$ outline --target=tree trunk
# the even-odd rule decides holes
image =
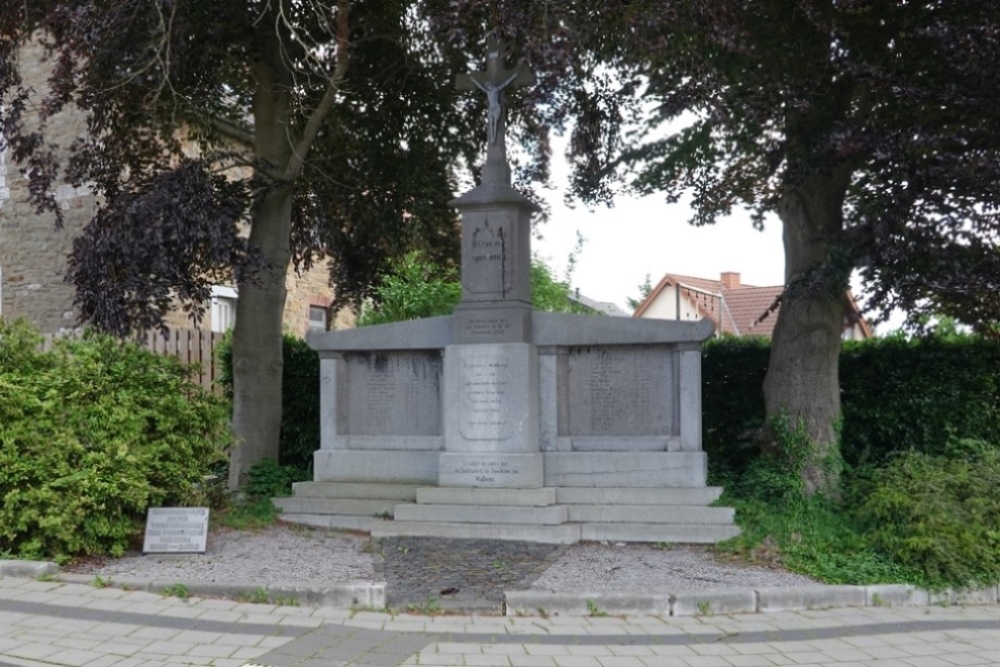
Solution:
[[[797,290],[782,301],[772,339],[769,366],[764,383],[766,409],[770,425],[775,418],[784,417],[790,430],[802,429],[812,443],[801,451],[775,452],[802,464],[801,471],[807,495],[820,491],[836,494],[839,483],[839,467],[830,463],[839,455],[837,425],[840,415],[839,356],[844,315],[844,293],[848,286],[842,277],[822,280],[809,280],[803,290]],[[785,284],[789,284],[830,261],[830,254],[843,231],[843,203],[851,171],[845,167],[830,174],[812,177],[787,194],[777,208],[783,227],[783,241],[786,261]],[[773,430],[769,429],[769,438],[764,447],[779,448]]]
[[[229,489],[235,490],[246,481],[246,474],[250,467],[265,459],[277,460],[282,415],[283,315],[286,296],[285,283],[291,257],[290,244],[292,184],[279,182],[262,199],[252,216],[249,242],[263,253],[271,267],[250,280],[240,279],[233,339],[233,426],[237,442],[230,458]],[[263,61],[256,66],[257,86],[254,102],[254,147],[256,160],[266,166],[270,179],[283,172],[293,153],[289,132],[291,76],[283,65],[277,40],[272,34],[261,47],[265,50]]]

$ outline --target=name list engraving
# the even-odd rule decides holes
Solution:
[[[673,354],[667,350],[637,346],[606,348],[596,346],[589,348],[574,348],[569,355],[569,435],[594,436],[663,436],[673,434],[675,406],[674,395]]]
[[[504,440],[511,437],[513,430],[509,414],[511,370],[509,362],[499,357],[491,358],[487,357],[479,359],[466,359],[461,361],[461,392],[460,429],[463,436],[468,439],[479,440]]]
[[[347,397],[350,433],[358,435],[441,435],[440,408],[440,379],[443,365],[438,352],[388,352],[383,353],[359,353],[345,356],[350,387],[354,388]]]

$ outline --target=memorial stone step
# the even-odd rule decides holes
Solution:
[[[418,504],[456,505],[507,506],[525,506],[542,507],[556,504],[557,492],[555,488],[547,487],[528,489],[460,487],[425,487],[419,489],[416,496]]]
[[[560,504],[631,505],[671,505],[706,506],[717,500],[724,490],[720,487],[682,488],[575,487],[557,487],[556,492],[556,501]]]
[[[581,529],[581,540],[588,541],[673,543],[684,544],[713,544],[739,535],[741,531],[737,525],[677,524],[633,523],[584,523],[579,525]]]
[[[395,520],[372,523],[371,537],[396,537],[400,536],[449,538],[454,539],[493,539],[515,541],[528,541],[549,544],[572,544],[580,541],[581,527],[576,524],[547,525],[539,524],[456,523]]]
[[[273,499],[274,504],[285,513],[294,514],[319,514],[365,516],[369,517],[386,515],[392,516],[396,507],[400,505],[399,501],[387,499],[357,499],[306,497],[292,497],[290,498],[277,498]]]
[[[568,512],[566,507],[554,505],[542,507],[490,506],[458,505],[422,505],[398,505],[395,510],[395,519],[402,521],[419,521],[439,523],[465,522],[487,524],[543,524],[554,525],[567,523]]]
[[[279,517],[279,521],[283,523],[290,523],[309,526],[317,528],[371,532],[374,523],[389,523],[391,522],[368,516],[344,515],[293,513],[282,513]]]
[[[368,483],[334,482],[322,482],[309,481],[293,483],[294,497],[312,497],[354,499],[363,500],[384,500],[411,501],[416,499],[418,489],[422,485],[414,484]]]
[[[587,523],[621,523],[698,524],[731,525],[734,519],[734,512],[733,508],[672,505],[667,506],[647,505],[568,505],[569,521]]]

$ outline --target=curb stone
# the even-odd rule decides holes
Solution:
[[[974,590],[934,593],[909,585],[873,585],[869,586],[814,586],[798,588],[738,588],[676,592],[653,596],[598,593],[587,594],[526,591],[509,591],[505,593],[505,616],[590,615],[616,615],[645,614],[665,616],[702,616],[738,613],[764,613],[852,607],[922,606],[935,605],[987,605],[1000,603],[997,586]]]
[[[270,597],[292,599],[301,604],[346,609],[358,608],[369,609],[384,609],[386,605],[386,584],[382,582],[320,582],[308,584],[277,582],[269,582],[264,584],[245,582],[213,582],[121,577],[106,577],[107,587],[162,594],[165,589],[180,585],[192,596],[218,598],[244,601],[262,589]],[[65,583],[92,585],[95,581],[95,575],[63,573],[57,564],[50,562],[11,560],[0,560],[0,576],[31,578],[52,574],[54,580]]]
[[[593,616],[616,615],[691,616],[743,613],[762,613],[852,607],[987,605],[1000,603],[1000,585],[976,589],[933,592],[910,585],[828,586],[711,589],[648,595],[613,593],[564,593],[529,591],[508,591],[504,593],[503,614],[507,616]],[[268,583],[184,581],[142,578],[108,577],[108,587],[159,593],[169,586],[183,585],[190,595],[243,601],[261,588],[270,596],[293,599],[302,604],[347,609],[383,610],[386,606],[386,582],[339,582],[306,584],[277,582]],[[42,561],[0,560],[0,577],[34,578],[51,575],[59,582],[89,585],[96,579],[93,575],[62,573],[57,563]]]
[[[32,578],[49,575],[56,575],[62,570],[56,563],[45,561],[11,560],[0,560],[0,576],[25,577]]]

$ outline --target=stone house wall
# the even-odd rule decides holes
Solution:
[[[76,189],[63,185],[56,190],[56,197],[64,213],[65,221],[62,229],[56,229],[54,215],[38,215],[27,201],[27,181],[5,153],[0,153],[0,317],[14,319],[22,316],[37,325],[46,333],[76,326],[78,313],[73,306],[73,288],[65,280],[68,258],[73,242],[94,214],[99,201],[85,188]],[[302,336],[308,330],[310,306],[327,308],[333,300],[333,290],[329,284],[328,264],[324,260],[301,274],[290,269],[286,282],[288,292],[284,317],[286,331]],[[77,137],[86,132],[85,116],[79,111],[69,110],[50,120],[48,141],[66,148]],[[25,82],[37,90],[45,90],[49,67],[38,44],[31,44],[21,51],[21,67]],[[354,325],[350,311],[328,316],[328,328],[346,328]],[[193,323],[178,309],[167,318],[168,325],[175,328],[195,328]],[[208,307],[198,329],[212,328],[212,309]]]

